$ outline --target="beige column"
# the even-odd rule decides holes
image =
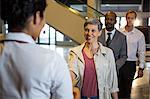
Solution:
[[[94,10],[100,11],[101,0],[87,0],[87,5],[91,6],[93,8],[91,8],[87,6],[87,16],[90,17],[97,17],[97,12]],[[94,8],[96,10],[91,9]]]
[[[87,0],[87,5],[88,5],[94,8],[95,10],[96,8],[96,1],[98,0]]]

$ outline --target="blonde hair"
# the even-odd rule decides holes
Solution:
[[[134,13],[135,15],[135,19],[137,16],[137,15],[136,11],[132,10],[128,10],[126,14],[126,19],[127,17],[127,15],[131,13]]]

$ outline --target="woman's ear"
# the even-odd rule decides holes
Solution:
[[[39,25],[42,21],[43,19],[44,18],[40,17],[40,11],[37,11],[34,16],[34,24],[37,25],[35,24]]]

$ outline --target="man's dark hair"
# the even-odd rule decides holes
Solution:
[[[11,28],[16,27],[22,29],[25,27],[25,23],[27,22],[27,19],[33,15],[34,17],[36,16],[36,12],[39,11],[40,13],[40,17],[43,17],[43,13],[46,7],[46,0],[1,0],[1,19],[8,23],[9,30],[11,30]]]
[[[117,17],[116,13],[112,11],[108,11],[105,15],[105,19],[108,14],[113,14],[115,16],[115,20]]]

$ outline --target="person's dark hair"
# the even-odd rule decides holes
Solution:
[[[110,14],[114,14],[115,18],[115,20],[117,16],[115,12],[111,11],[108,11],[105,15],[105,19],[107,15]]]
[[[130,13],[134,13],[135,15],[135,19],[137,17],[137,13],[136,12],[132,10],[128,10],[126,14],[126,17],[127,19],[127,15]]]
[[[1,0],[1,19],[8,23],[9,30],[11,30],[11,28],[16,27],[22,29],[25,27],[25,23],[27,22],[27,19],[33,15],[35,17],[37,11],[41,12],[40,13],[40,17],[43,17],[43,13],[46,7],[46,0]]]
[[[89,18],[89,20],[88,18],[84,24],[84,28],[89,24],[94,25],[98,25],[98,30],[101,31],[102,27],[102,23],[97,19],[93,18]]]

